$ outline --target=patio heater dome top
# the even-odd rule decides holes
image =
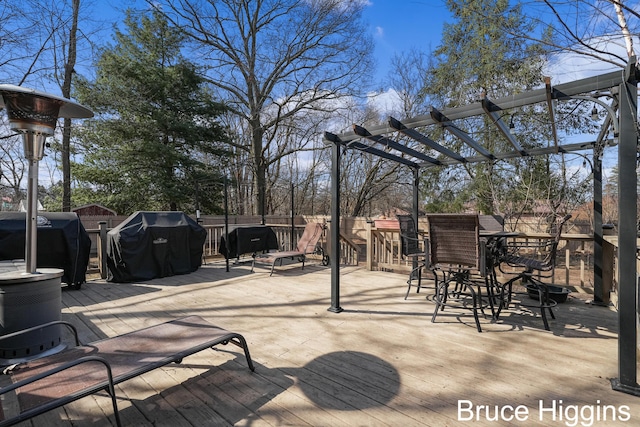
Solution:
[[[85,107],[66,98],[24,87],[8,84],[1,84],[0,89],[0,109],[6,108],[10,123],[11,129],[21,132],[28,132],[46,135],[53,135],[57,118],[88,118],[93,117],[93,112]]]

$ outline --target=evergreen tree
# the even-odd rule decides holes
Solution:
[[[177,29],[169,26],[165,18],[158,12],[136,19],[130,11],[125,21],[126,32],[115,31],[115,44],[104,48],[96,64],[97,76],[93,82],[81,78],[77,87],[77,99],[95,111],[96,119],[87,122],[81,138],[83,148],[81,161],[73,162],[73,175],[80,185],[75,194],[76,203],[99,202],[123,214],[138,210],[180,210],[192,213],[197,206],[209,213],[221,212],[216,196],[221,191],[202,191],[212,189],[211,184],[221,183],[220,165],[224,165],[225,147],[228,137],[216,119],[225,111],[223,104],[215,102],[197,67],[181,55],[185,36]]]
[[[534,30],[533,24],[525,20],[519,5],[511,6],[509,0],[448,0],[447,4],[456,22],[445,25],[442,43],[434,52],[435,59],[427,76],[427,90],[439,109],[458,107],[477,102],[485,96],[492,100],[524,92],[543,85],[544,45],[511,35]],[[514,214],[523,209],[531,208],[538,198],[556,200],[561,197],[557,179],[546,157],[534,157],[491,162],[484,162],[447,169],[431,169],[427,171],[425,194],[430,201],[427,210],[463,210],[465,200],[471,200],[475,209],[486,214]],[[552,140],[548,126],[524,127],[537,115],[539,121],[548,121],[548,117],[533,108],[504,112],[503,121],[512,124],[519,143],[525,148],[545,146]],[[471,118],[458,126],[471,133],[472,137],[491,152],[497,153],[515,150],[485,115]],[[437,136],[445,140],[454,149],[466,155],[473,155],[472,150],[459,140],[441,131]],[[450,181],[451,185],[442,185],[446,181]]]

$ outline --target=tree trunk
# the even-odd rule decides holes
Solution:
[[[64,79],[62,89],[62,95],[67,98],[70,98],[71,92],[71,85],[76,59],[78,17],[80,4],[80,0],[72,0],[72,25],[69,34],[69,38],[68,55],[67,62],[64,66]],[[71,184],[70,159],[71,119],[64,119],[63,124],[62,151],[63,187],[62,212],[68,212],[71,210]]]
[[[633,45],[633,40],[628,26],[621,6],[618,1],[614,1],[613,3],[621,30],[625,41],[626,46],[627,54],[629,58],[635,56]]]
[[[256,188],[256,196],[257,214],[263,218],[266,214],[265,206],[266,198],[266,178],[267,166],[262,152],[263,148],[263,137],[264,133],[259,119],[250,120],[250,126],[252,130],[252,146],[251,148],[254,165],[256,166],[254,180]]]

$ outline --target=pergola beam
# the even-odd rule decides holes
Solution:
[[[418,168],[420,165],[415,162],[399,156],[394,155],[389,153],[361,143],[357,141],[345,142],[340,139],[337,135],[329,132],[324,132],[325,139],[331,142],[336,143],[346,148],[351,148],[377,156],[389,160],[414,168]]]
[[[527,156],[534,156],[582,151],[592,148],[595,144],[595,142],[580,142],[582,143],[568,144],[557,147],[541,147],[527,150]],[[509,152],[494,154],[494,160],[504,160],[514,158],[521,157],[521,153],[514,150],[513,152]],[[486,162],[487,158],[483,156],[474,156],[465,158],[465,163],[475,163]],[[450,166],[458,164],[460,163],[452,159],[442,159],[442,166]],[[427,168],[433,166],[428,164],[420,164],[420,167]]]
[[[504,111],[492,102],[485,96],[481,102],[483,108],[485,112],[490,118],[499,130],[508,141],[515,149],[518,152],[523,156],[527,156],[527,153],[511,133],[509,129],[502,120],[497,111]]]
[[[450,119],[435,108],[431,106],[430,114],[433,120],[442,126],[449,132],[460,139],[469,146],[475,150],[480,154],[490,160],[496,159],[493,155],[481,145],[466,133],[453,124],[453,123]]]
[[[404,153],[408,155],[435,165],[441,165],[440,161],[408,147],[402,145],[388,138],[381,135],[373,135],[366,129],[358,125],[354,124],[353,127],[355,133],[374,142],[381,144],[388,147]]]
[[[554,147],[558,148],[558,142],[557,131],[555,123],[555,107],[552,88],[551,84],[550,77],[545,77],[545,86],[546,100],[549,113],[550,121],[554,143]]]
[[[414,129],[409,128],[401,122],[393,117],[389,117],[389,126],[409,137],[435,150],[448,157],[463,163],[466,162],[465,158],[459,154],[441,145],[424,135]]]

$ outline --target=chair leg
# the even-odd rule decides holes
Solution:
[[[545,284],[541,283],[537,285],[538,289],[539,300],[541,312],[543,320],[545,330],[550,331],[548,320],[546,315],[546,311],[548,308],[549,313],[554,320],[555,316],[553,312],[549,297],[548,287]]]
[[[271,277],[274,271],[276,260],[274,260],[271,267],[270,275]],[[282,262],[281,260],[280,262]]]
[[[463,291],[467,291],[471,296],[473,307],[472,309],[475,322],[478,332],[482,332],[478,311],[480,310],[484,315],[484,311],[482,305],[482,294],[480,286],[477,292],[474,288],[475,284],[461,281],[459,276],[451,276],[447,278],[446,275],[442,282],[438,282],[436,274],[436,290],[434,300],[436,305],[430,322],[435,323],[438,311],[443,311],[446,305],[449,293],[449,284],[455,280],[455,285],[453,293],[460,295]]]
[[[545,283],[531,277],[531,275],[525,275],[524,279],[534,285],[538,294],[538,303],[537,307],[539,307],[545,330],[550,331],[550,328],[547,316],[547,309],[551,318],[555,320],[555,315],[552,309],[556,304],[555,302],[550,299],[548,287]]]
[[[407,291],[405,295],[405,300],[407,299],[410,292],[413,280],[415,274],[417,274],[417,285],[416,293],[419,293],[421,287],[422,271],[424,264],[422,264],[417,267],[410,272],[409,278],[407,282],[408,286]]]
[[[545,330],[550,331],[550,327],[546,316],[546,313],[545,309],[546,309],[545,303],[546,299],[542,299],[544,298],[542,289],[538,288],[539,303],[540,305],[541,313]],[[553,316],[553,314],[550,308],[549,309],[550,311]]]
[[[449,282],[445,280],[436,286],[436,290],[434,298],[435,306],[431,321],[434,324],[439,310],[444,309],[444,305],[446,302],[446,296],[448,292],[448,284]]]
[[[478,292],[475,291],[473,284],[467,284],[463,286],[465,286],[472,296],[473,306],[473,313],[476,325],[478,332],[483,332],[480,324],[478,312],[478,307],[484,313],[482,306],[482,296],[480,288],[478,288]]]
[[[411,276],[407,282],[408,285],[406,293],[404,298],[405,300],[407,299],[411,289],[412,283],[411,278]]]
[[[498,308],[494,317],[496,321],[497,320],[503,308],[504,309],[508,309],[512,299],[513,287],[513,283],[518,280],[523,280],[524,282],[525,277],[523,274],[519,274],[506,282],[501,286],[500,297]]]

